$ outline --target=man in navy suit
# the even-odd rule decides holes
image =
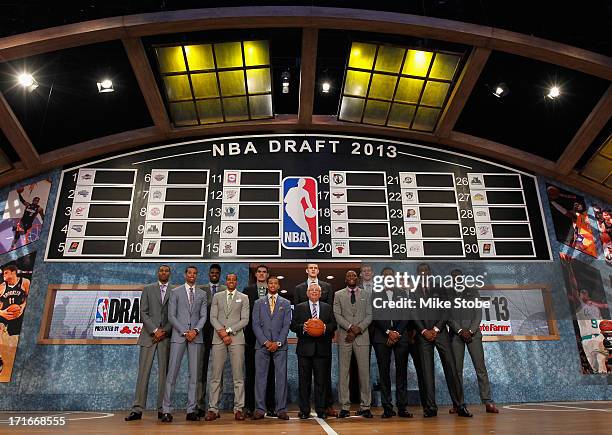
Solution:
[[[252,317],[252,327],[256,338],[255,355],[256,380],[255,389],[256,410],[253,417],[254,420],[262,419],[265,415],[266,406],[265,401],[270,360],[274,361],[275,392],[276,402],[276,414],[279,419],[289,420],[286,410],[287,398],[287,340],[291,319],[291,306],[289,301],[277,294],[280,287],[279,279],[274,276],[267,278],[267,295],[255,301]]]
[[[196,266],[187,266],[185,273],[185,284],[172,290],[170,297],[168,311],[168,318],[172,326],[172,331],[169,366],[162,408],[162,422],[170,423],[173,418],[171,414],[171,399],[174,392],[176,381],[185,350],[187,350],[189,371],[188,383],[187,420],[196,421],[200,419],[196,412],[196,395],[198,375],[198,359],[203,341],[202,332],[207,316],[207,305],[206,292],[196,287],[197,271]]]

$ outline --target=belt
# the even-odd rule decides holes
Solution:
[[[593,338],[594,338],[600,335],[601,334],[595,333],[597,334],[593,334],[584,336],[581,337],[581,340],[587,340]]]

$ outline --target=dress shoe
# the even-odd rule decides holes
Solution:
[[[356,414],[364,418],[373,418],[373,414],[371,413],[370,409],[367,409],[363,410],[359,410]]]
[[[404,409],[400,409],[399,411],[398,409],[398,416],[404,418],[413,418],[413,414]]]
[[[254,412],[249,409],[245,409],[244,412],[245,419],[246,418],[250,418],[254,417]]]
[[[328,417],[326,413],[324,412],[317,412],[317,418],[325,420],[323,419],[326,419]]]
[[[245,419],[244,415],[243,415],[242,411],[239,410],[234,413],[235,419],[235,420],[240,421],[244,421]]]
[[[189,421],[199,421],[200,419],[196,412],[186,413],[186,420]]]
[[[486,404],[486,412],[489,413],[495,413],[495,414],[499,413],[499,411],[495,404],[491,402]]]
[[[255,420],[259,420],[264,418],[265,416],[266,415],[262,412],[258,410],[259,411],[254,411],[256,412],[252,415],[252,419]]]
[[[158,412],[157,415],[157,417],[160,421],[163,417],[163,412]]]
[[[332,407],[331,406],[327,408],[326,407],[325,413],[330,417],[337,417],[338,415],[338,411]]]
[[[162,417],[161,422],[165,423],[169,423],[172,422],[173,418],[173,416],[169,413],[164,413]]]
[[[301,410],[298,414],[298,418],[301,419],[308,419],[310,415],[310,412],[301,412]]]
[[[457,415],[461,417],[473,417],[473,413],[472,415],[465,406],[462,406],[457,408]]]
[[[338,413],[337,418],[345,418],[350,416],[350,411],[348,410],[342,410]]]
[[[268,410],[265,415],[269,417],[277,417],[277,413],[273,410]]]
[[[194,412],[196,413],[198,417],[202,418],[206,416],[206,411],[205,411],[202,409],[196,409],[198,410]]]
[[[288,414],[284,411],[281,411],[277,413],[277,418],[283,420],[289,420],[289,418]]]
[[[423,416],[426,418],[436,417],[437,415],[437,410],[435,409],[428,409],[424,410]]]
[[[386,419],[391,418],[396,415],[395,411],[394,410],[390,408],[386,408],[381,416],[381,418]]]
[[[205,421],[213,421],[220,417],[220,415],[219,414],[212,411],[208,411],[206,414],[205,419]]]
[[[129,413],[131,414],[124,418],[125,421],[129,421],[140,420],[142,417],[142,412],[131,412]]]
[[[449,410],[449,414],[456,414],[457,412],[457,408],[458,407],[454,406],[450,409]]]

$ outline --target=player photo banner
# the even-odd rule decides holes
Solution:
[[[570,308],[575,330],[577,344],[580,355],[582,374],[589,374],[605,373],[610,372],[606,365],[608,353],[604,346],[604,337],[599,327],[602,320],[611,318],[606,296],[600,274],[598,270],[575,259],[561,252],[560,256]]]
[[[599,230],[599,235],[601,243],[603,255],[603,258],[607,265],[612,267],[612,207],[608,206],[605,209],[597,205],[593,205],[593,209]]]
[[[589,221],[588,212],[585,201],[583,197],[553,185],[547,183],[547,191],[556,237],[558,241],[572,248],[594,257],[597,257],[597,248],[591,225]]]
[[[22,186],[9,192],[4,211],[2,222],[0,222],[0,255],[39,240],[46,207],[51,186],[51,180],[42,180],[25,186]]]
[[[32,274],[36,253],[34,252],[10,262],[1,266],[0,279],[0,382],[10,382],[19,339],[31,285]]]

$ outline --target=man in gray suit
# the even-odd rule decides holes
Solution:
[[[187,420],[192,421],[199,421],[196,411],[196,394],[198,374],[198,361],[203,339],[201,332],[205,324],[207,313],[207,304],[206,295],[204,291],[196,287],[197,268],[193,266],[188,266],[185,271],[185,284],[172,290],[170,297],[168,311],[168,317],[173,329],[172,334],[170,352],[170,361],[163,402],[163,411],[162,422],[168,423],[172,421],[171,408],[171,399],[174,391],[177,378],[185,350],[188,352],[188,364],[189,372],[188,383]]]
[[[244,381],[244,357],[245,339],[243,330],[249,320],[249,298],[237,291],[237,276],[229,273],[226,278],[227,291],[217,292],[213,297],[210,316],[211,325],[216,332],[213,337],[212,346],[212,371],[211,375],[209,409],[204,420],[211,421],[220,418],[219,411],[219,404],[223,383],[223,372],[228,353],[230,358],[234,388],[234,411],[235,419],[240,421],[244,420],[243,410],[245,398]]]
[[[466,308],[464,309],[453,309],[448,324],[450,329],[451,345],[461,385],[463,389],[463,374],[465,347],[467,346],[477,377],[481,400],[485,407],[487,413],[500,413],[491,398],[491,389],[484,357],[484,351],[482,343],[482,334],[480,330],[480,325],[482,318],[482,308]],[[469,301],[473,301],[480,296],[478,289],[473,287],[465,288],[462,292],[456,291],[454,296]],[[463,276],[462,272],[458,268],[450,272],[456,282]],[[451,408],[450,413],[457,413],[456,408]]]
[[[158,282],[145,285],[140,298],[140,318],[143,324],[142,330],[138,340],[140,348],[139,357],[139,365],[134,403],[130,415],[125,417],[125,421],[141,420],[146,404],[150,374],[155,354],[157,351],[158,369],[158,389],[157,402],[158,418],[162,419],[162,403],[167,371],[170,345],[168,338],[172,330],[171,325],[168,320],[168,301],[171,287],[169,281],[171,271],[169,266],[163,264],[157,271]]]
[[[197,402],[197,412],[199,417],[204,417],[207,408],[205,401],[209,360],[212,347],[212,342],[214,331],[210,321],[210,309],[213,296],[220,291],[224,291],[228,288],[219,282],[221,274],[221,266],[218,264],[212,264],[209,268],[209,283],[199,287],[206,292],[207,300],[207,319],[203,331],[203,346],[201,346],[201,354],[199,360],[197,394],[196,392]]]
[[[360,394],[360,410],[356,413],[366,418],[374,417],[370,411],[371,401],[370,370],[370,343],[368,329],[372,319],[371,293],[357,286],[358,275],[355,271],[350,270],[346,273],[345,280],[347,287],[335,293],[333,309],[338,328],[338,334],[337,338],[339,361],[339,375],[338,390],[341,409],[337,418],[344,418],[350,415],[349,373],[352,354],[355,354],[358,366]]]
[[[268,376],[270,361],[274,360],[275,382],[276,414],[279,419],[289,420],[286,410],[287,396],[288,391],[287,384],[287,338],[291,321],[291,305],[289,301],[277,294],[280,287],[279,279],[273,276],[267,278],[267,293],[266,297],[256,300],[253,310],[252,326],[256,338],[255,353],[255,361],[256,375],[255,390],[256,410],[252,419],[257,420],[264,418],[266,409],[266,396]]]

